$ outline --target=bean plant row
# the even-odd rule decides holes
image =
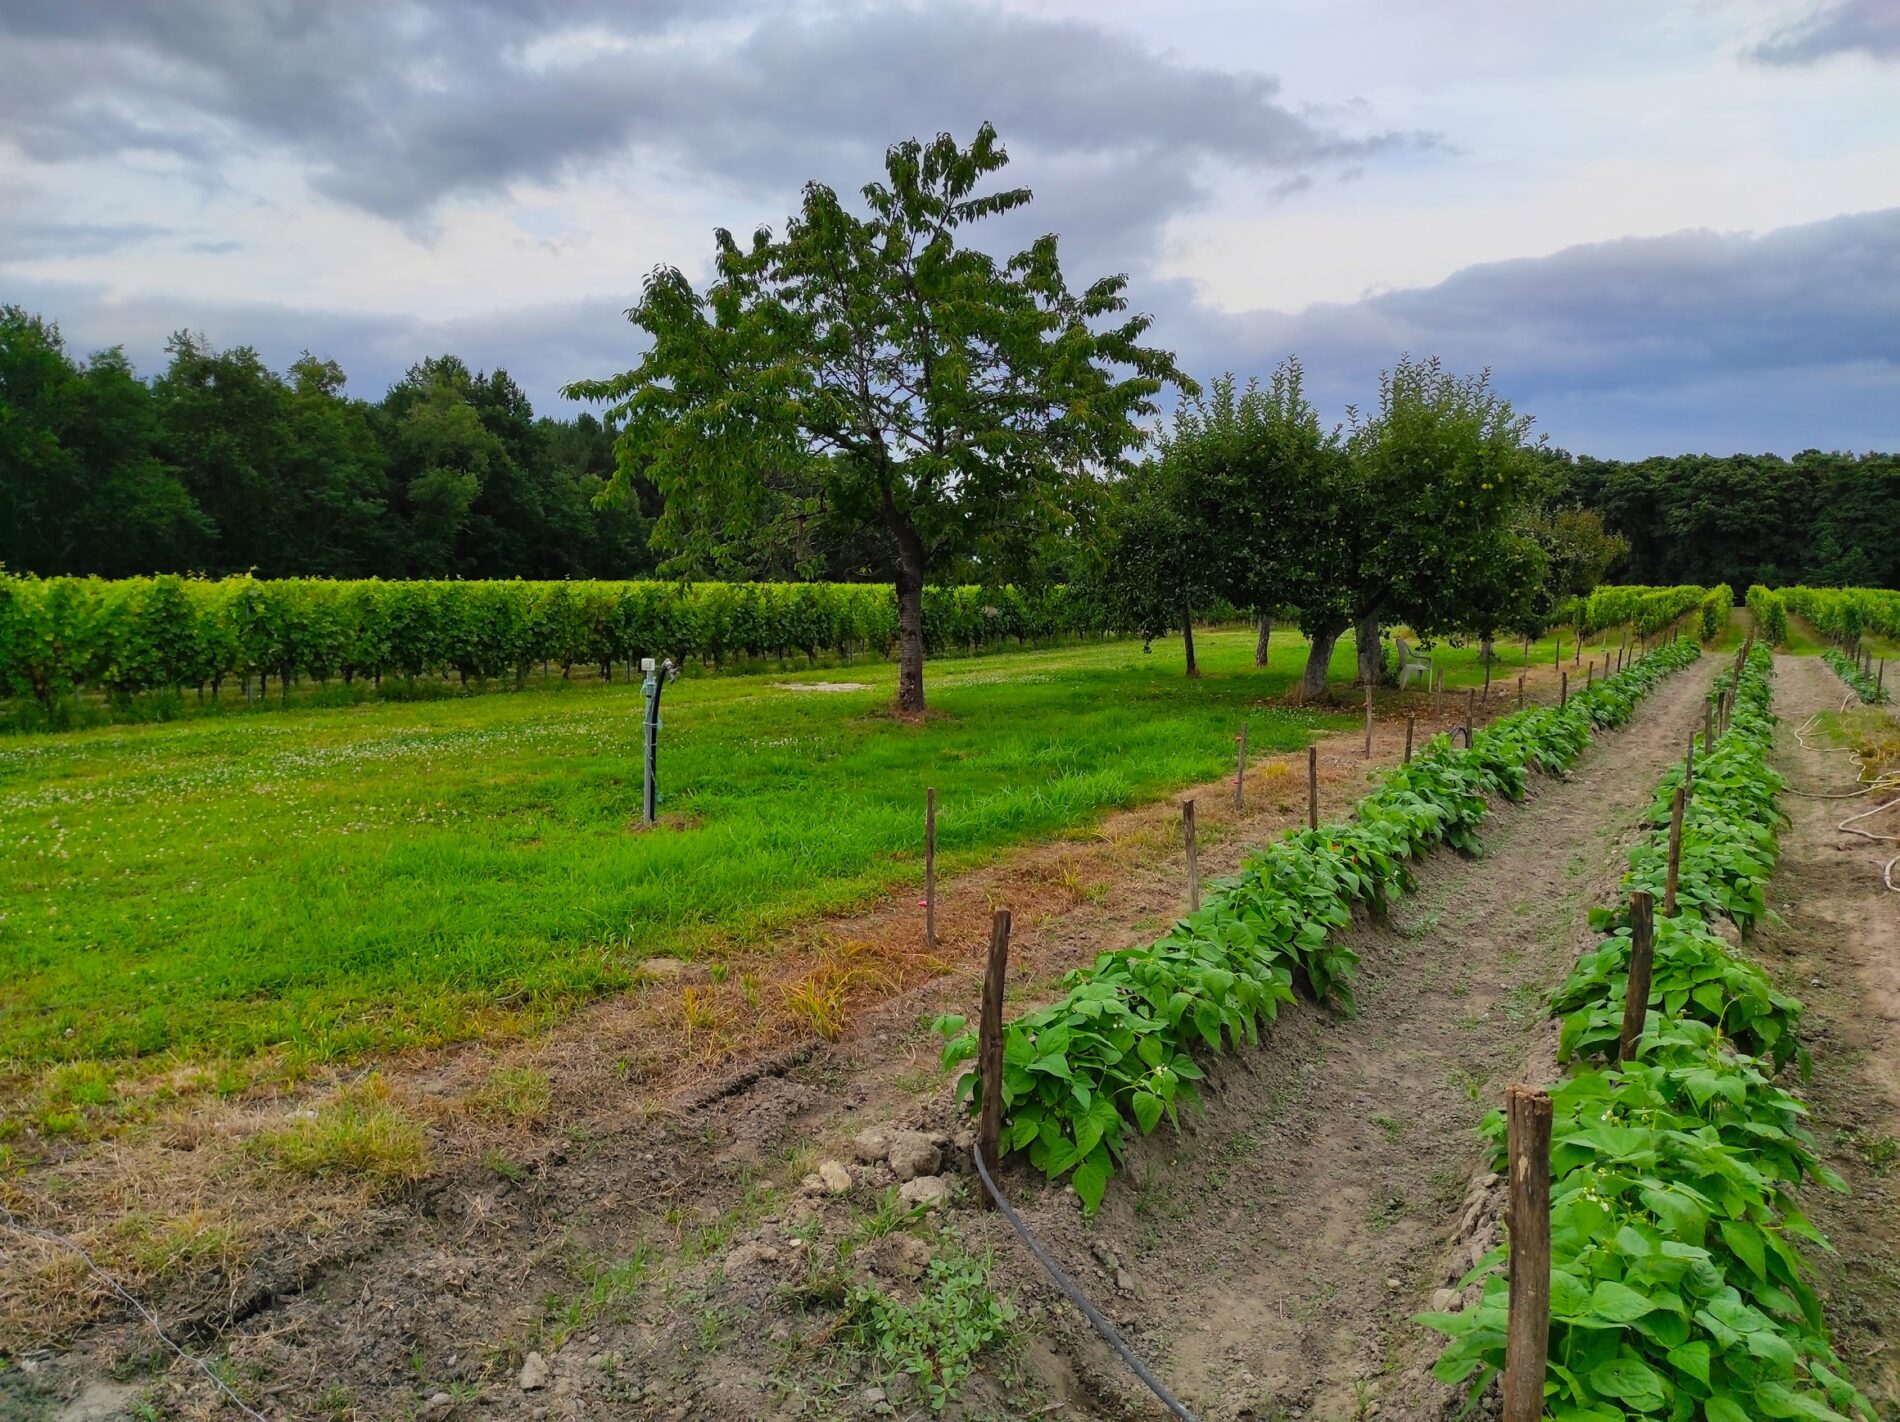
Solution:
[[[1599,910],[1592,920],[1608,936],[1580,961],[1553,1001],[1569,1076],[1553,1089],[1551,1326],[1545,1414],[1556,1422],[1744,1422],[1763,1417],[1839,1422],[1875,1416],[1834,1355],[1799,1246],[1825,1244],[1796,1201],[1803,1183],[1845,1188],[1817,1154],[1802,1101],[1780,1080],[1785,1067],[1809,1065],[1796,1039],[1803,1007],[1717,929],[1750,929],[1764,912],[1763,887],[1776,861],[1780,776],[1766,763],[1775,721],[1770,708],[1772,656],[1757,646],[1743,665],[1730,727],[1698,760],[1684,824],[1676,916],[1655,918],[1655,967],[1644,1030],[1635,1060],[1615,1065],[1632,938],[1627,907]],[[1479,1392],[1505,1364],[1508,1244],[1485,1258],[1464,1282],[1484,1281],[1481,1302],[1460,1312],[1421,1315],[1420,1321],[1451,1336],[1436,1366],[1441,1379]],[[1648,891],[1662,904],[1671,800],[1686,771],[1680,764],[1663,777],[1623,888]],[[1483,1129],[1501,1151],[1505,1130],[1502,1113],[1492,1112]]]
[[[1359,802],[1353,821],[1292,832],[1246,862],[1235,878],[1217,883],[1202,905],[1151,945],[1103,954],[1089,967],[1067,975],[1061,1000],[1005,1024],[1002,1144],[1053,1179],[1069,1174],[1086,1211],[1094,1213],[1134,1131],[1145,1135],[1195,1101],[1204,1072],[1195,1054],[1256,1045],[1260,1028],[1301,987],[1317,1000],[1351,1011],[1356,954],[1333,936],[1362,904],[1378,911],[1412,886],[1410,861],[1440,843],[1474,853],[1489,797],[1522,798],[1531,771],[1557,772],[1572,764],[1597,728],[1621,724],[1656,681],[1700,655],[1693,640],[1674,640],[1557,706],[1531,706],[1478,730],[1467,749],[1440,735],[1416,759],[1386,774],[1378,788]],[[977,1035],[962,1016],[946,1016],[935,1025],[949,1040],[942,1056],[947,1069],[974,1059]],[[959,1082],[974,1111],[981,1103],[973,1069]]]
[[[1831,646],[1823,649],[1821,656],[1827,663],[1855,693],[1861,702],[1867,704],[1879,704],[1889,699],[1885,690],[1876,677],[1868,674],[1854,657],[1837,648]]]

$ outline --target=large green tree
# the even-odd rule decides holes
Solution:
[[[1189,673],[1193,675],[1192,614],[1215,599],[1256,611],[1262,623],[1324,582],[1332,560],[1323,519],[1304,517],[1303,509],[1331,507],[1346,469],[1337,431],[1325,427],[1305,393],[1300,363],[1289,358],[1264,385],[1256,380],[1242,388],[1231,373],[1214,379],[1206,392],[1181,401],[1153,456],[1127,483],[1114,519],[1107,577],[1122,623],[1152,636],[1178,623],[1187,645]]]
[[[1311,644],[1302,690],[1310,696],[1323,691],[1334,645],[1348,627],[1354,628],[1361,681],[1376,680],[1382,672],[1381,625],[1399,621],[1421,630],[1448,629],[1488,630],[1523,583],[1531,550],[1512,537],[1508,524],[1538,471],[1526,418],[1492,387],[1488,372],[1466,377],[1446,371],[1438,361],[1404,359],[1381,376],[1377,407],[1368,413],[1350,411],[1346,468],[1330,489],[1290,513],[1305,527],[1302,542],[1312,550],[1296,601]]]
[[[652,272],[630,317],[652,340],[639,365],[622,375],[570,385],[568,395],[607,402],[622,425],[621,468],[649,476],[666,500],[656,537],[686,565],[717,556],[769,518],[793,517],[882,535],[899,606],[899,710],[924,709],[923,587],[934,578],[973,577],[993,581],[1032,574],[1055,542],[1090,526],[1104,474],[1124,464],[1165,384],[1185,383],[1169,354],[1142,345],[1150,318],[1126,313],[1125,278],[1111,275],[1074,292],[1063,276],[1053,235],[1004,260],[966,242],[971,226],[1028,204],[1027,188],[985,189],[1008,155],[987,124],[966,147],[947,135],[890,147],[883,180],[863,188],[864,213],[851,211],[831,187],[812,182],[781,236],[761,228],[747,247],[718,231],[715,280],[703,294],[671,266]]]

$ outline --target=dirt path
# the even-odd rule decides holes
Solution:
[[[1814,1256],[1837,1346],[1853,1377],[1889,1418],[1900,1418],[1900,894],[1889,893],[1880,882],[1880,866],[1899,846],[1880,847],[1837,830],[1843,817],[1872,806],[1867,798],[1823,799],[1792,793],[1798,790],[1834,795],[1853,789],[1854,773],[1845,756],[1811,733],[1804,742],[1796,733],[1812,713],[1839,710],[1846,688],[1818,657],[1777,657],[1776,708],[1782,721],[1775,760],[1792,787],[1782,800],[1792,822],[1781,838],[1782,856],[1769,892],[1776,915],[1757,938],[1765,963],[1780,983],[1807,1003],[1804,1027],[1816,1065],[1806,1093],[1815,1112],[1813,1126],[1831,1164],[1849,1183],[1851,1195],[1810,1198],[1811,1213],[1835,1247],[1835,1254]]]

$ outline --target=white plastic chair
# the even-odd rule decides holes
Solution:
[[[1422,659],[1416,657],[1410,644],[1403,638],[1396,638],[1395,642],[1398,659],[1398,683],[1401,690],[1405,689],[1413,679],[1422,679],[1428,688],[1432,683],[1433,667],[1430,657]]]

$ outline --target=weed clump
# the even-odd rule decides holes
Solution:
[[[352,1175],[388,1188],[424,1179],[429,1169],[429,1148],[421,1123],[394,1102],[390,1088],[379,1074],[372,1074],[360,1083],[344,1089],[334,1101],[282,1130],[263,1133],[252,1139],[251,1148],[262,1157],[289,1173],[311,1176]]]

